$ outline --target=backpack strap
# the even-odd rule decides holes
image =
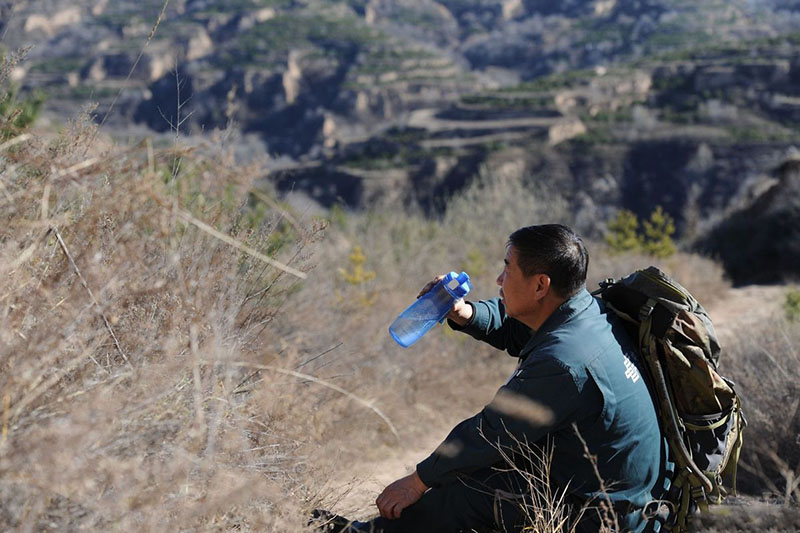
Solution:
[[[685,467],[675,478],[669,490],[670,500],[678,502],[665,525],[667,531],[674,533],[689,533],[691,516],[699,510],[704,511],[709,507],[704,487],[697,484],[697,478]]]
[[[652,313],[642,322],[639,333],[639,346],[644,360],[650,369],[659,408],[664,425],[663,429],[680,466],[688,468],[689,473],[698,481],[694,482],[701,486],[708,492],[713,491],[713,485],[694,462],[682,438],[682,422],[678,419],[677,412],[669,394],[668,387],[665,376],[657,350],[657,343],[650,333],[652,325]]]
[[[731,445],[730,457],[725,468],[720,474],[722,477],[729,476],[731,481],[731,487],[733,495],[737,495],[736,486],[736,480],[740,455],[742,446],[744,429],[748,424],[742,412],[740,398],[735,396],[733,406],[730,415],[735,418],[733,422],[736,426],[736,439]]]

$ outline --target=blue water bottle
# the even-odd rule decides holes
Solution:
[[[389,331],[393,339],[403,347],[409,347],[422,337],[438,322],[443,322],[446,315],[456,301],[462,298],[471,290],[471,286],[468,275],[464,272],[458,275],[454,272],[450,272],[428,292],[424,294],[398,316],[390,326]]]

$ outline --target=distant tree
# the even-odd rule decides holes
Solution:
[[[800,290],[792,289],[787,292],[783,306],[786,317],[790,322],[800,321]]]
[[[674,221],[670,215],[665,212],[661,206],[657,206],[648,219],[641,226],[637,217],[634,213],[628,210],[620,210],[617,215],[609,224],[605,239],[612,253],[620,253],[641,251],[657,258],[666,258],[676,253],[676,247],[672,239],[675,229]]]
[[[612,252],[617,253],[631,252],[640,250],[641,246],[641,240],[638,234],[639,221],[633,212],[623,209],[618,212],[616,217],[609,223],[607,232],[605,238]]]
[[[671,236],[675,233],[675,225],[672,217],[663,210],[661,206],[657,206],[650,216],[650,220],[644,221],[644,233],[642,241],[642,249],[650,255],[660,258],[665,258],[674,254],[677,251]]]
[[[342,291],[336,290],[335,294],[341,303],[349,304],[364,309],[371,307],[377,300],[378,295],[377,292],[368,290],[369,282],[375,279],[376,275],[375,271],[370,269],[366,269],[365,266],[367,259],[360,246],[356,245],[349,256],[349,260],[351,269],[339,268],[338,271],[340,275],[353,290],[347,292],[349,294],[343,294]]]

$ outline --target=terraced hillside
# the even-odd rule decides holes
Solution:
[[[155,136],[200,135],[225,127],[240,130],[251,141],[239,154],[274,157],[264,186],[304,194],[325,208],[340,204],[359,209],[397,202],[433,215],[440,212],[451,196],[479,180],[506,179],[517,186],[553,191],[567,202],[586,234],[598,236],[620,206],[645,216],[660,204],[676,220],[679,234],[688,245],[700,241],[736,211],[745,208],[778,179],[773,171],[792,158],[800,139],[800,8],[793,1],[577,0],[556,3],[531,0],[239,0],[228,2],[214,0],[86,2],[37,0],[2,7],[3,45],[10,50],[33,46],[12,74],[24,91],[45,93],[47,117],[64,121],[94,101],[96,118],[111,135]]]
[[[119,128],[134,120],[155,131],[167,131],[179,121],[185,133],[224,127],[233,120],[240,129],[259,134],[270,153],[313,158],[322,150],[362,139],[387,127],[402,125],[411,111],[430,108],[443,109],[482,101],[520,113],[552,104],[550,83],[567,83],[570,76],[542,83],[542,76],[596,67],[601,71],[634,61],[646,62],[665,53],[684,54],[687,48],[732,45],[741,49],[756,39],[780,43],[791,38],[799,16],[790,2],[763,2],[756,6],[742,0],[720,0],[698,3],[675,0],[587,0],[553,3],[530,0],[445,0],[441,2],[397,0],[210,0],[87,2],[36,0],[3,5],[0,15],[4,47],[10,50],[31,47],[13,76],[26,88],[46,91],[49,109],[62,118],[72,116],[78,107],[97,100],[97,114],[103,117],[117,95],[121,99],[109,119]],[[561,112],[575,101],[560,90],[556,106]],[[796,106],[791,97],[775,102],[775,108]],[[490,94],[499,89],[508,92],[502,96]],[[762,59],[751,50],[752,60]]]

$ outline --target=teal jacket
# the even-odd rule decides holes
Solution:
[[[417,473],[427,486],[439,486],[481,468],[504,463],[499,447],[506,450],[519,449],[518,441],[542,445],[549,441],[554,447],[549,481],[559,487],[567,487],[568,494],[579,501],[607,501],[591,461],[587,459],[586,448],[596,459],[596,465],[607,495],[617,510],[621,510],[620,525],[625,530],[642,531],[645,525],[638,510],[663,492],[666,447],[660,431],[655,408],[633,344],[616,317],[605,312],[601,302],[583,290],[559,307],[536,332],[506,314],[502,302],[497,299],[473,303],[474,316],[464,328],[451,325],[520,359],[518,368],[489,405],[476,415],[458,424],[434,453],[417,465]],[[509,407],[509,399],[521,397],[519,408]]]

